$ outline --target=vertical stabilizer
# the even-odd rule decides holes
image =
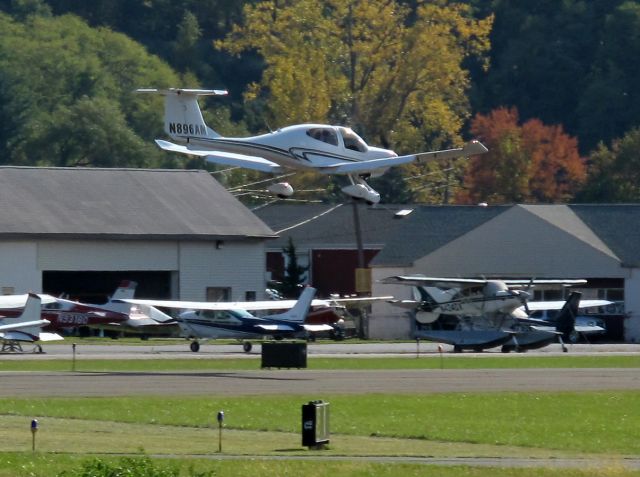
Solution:
[[[175,140],[188,143],[190,138],[202,138],[213,139],[221,136],[206,125],[197,100],[199,96],[218,95],[226,95],[228,91],[222,90],[186,89],[169,88],[171,89],[139,89],[136,91],[146,93],[156,93],[165,96],[165,107],[164,128],[166,133]]]
[[[115,302],[116,300],[133,299],[135,295],[135,291],[137,286],[137,282],[127,280],[123,280],[120,284],[104,307],[108,310],[129,315],[132,304],[121,302]]]
[[[309,309],[316,292],[316,289],[312,287],[306,287],[296,303],[291,309],[284,313],[265,317],[267,319],[290,321],[297,323],[303,323],[308,315]]]
[[[579,305],[581,297],[581,292],[572,292],[568,298],[556,319],[556,330],[563,334],[563,339],[568,339],[575,329],[575,319],[578,313]]]

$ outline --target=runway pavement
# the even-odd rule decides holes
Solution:
[[[241,357],[255,360],[255,371],[144,372],[2,372],[0,367],[0,396],[111,396],[134,395],[194,395],[322,394],[405,393],[532,391],[632,390],[640,389],[640,373],[637,368],[565,369],[446,369],[446,359],[451,356],[464,356],[470,359],[480,359],[490,356],[506,356],[501,353],[486,353],[442,354],[442,369],[408,370],[342,370],[284,369],[280,370],[260,369],[259,346],[250,354],[242,353],[240,345],[204,345],[199,353],[191,353],[186,345],[109,346],[93,345],[77,345],[76,356],[79,363],[87,359],[162,359],[195,358],[203,360],[217,358]],[[420,350],[415,343],[372,343],[356,344],[342,343],[338,344],[311,344],[308,348],[309,360],[322,356],[351,357],[365,358],[383,355],[396,356],[400,359],[440,359],[436,345],[422,345]],[[574,345],[572,352],[579,354],[640,354],[640,345]],[[1,359],[69,359],[73,356],[71,345],[48,346],[45,354],[4,355]],[[545,354],[562,353],[559,346],[554,350],[553,345],[544,349]],[[510,354],[510,358],[517,359],[522,355]]]

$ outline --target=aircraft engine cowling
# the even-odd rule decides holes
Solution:
[[[371,205],[376,204],[380,201],[380,194],[371,188],[367,188],[364,184],[354,184],[341,188],[342,192],[356,199],[364,200],[366,202]]]
[[[289,183],[283,182],[279,183],[275,183],[270,185],[267,189],[268,192],[274,194],[280,198],[286,198],[291,197],[294,191],[292,186]]]
[[[438,313],[431,312],[417,311],[415,315],[416,321],[417,321],[422,324],[429,324],[434,322],[439,318],[440,314]]]

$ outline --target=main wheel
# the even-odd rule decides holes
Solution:
[[[249,353],[252,349],[252,345],[249,341],[243,343],[243,348],[244,352]]]
[[[196,341],[192,341],[190,345],[190,348],[192,352],[198,352],[200,348],[200,346],[198,342]]]

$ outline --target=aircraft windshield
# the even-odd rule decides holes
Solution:
[[[368,148],[365,142],[354,132],[350,129],[346,128],[340,128],[340,130],[344,143],[345,148],[348,149],[360,152],[366,152]]]
[[[237,309],[233,309],[235,310],[229,310],[229,313],[235,315],[236,317],[243,318],[253,318],[254,316],[249,312],[245,310]]]
[[[338,141],[336,131],[330,128],[312,128],[307,131],[307,135],[311,137],[316,140],[321,141],[334,146],[338,146]]]

